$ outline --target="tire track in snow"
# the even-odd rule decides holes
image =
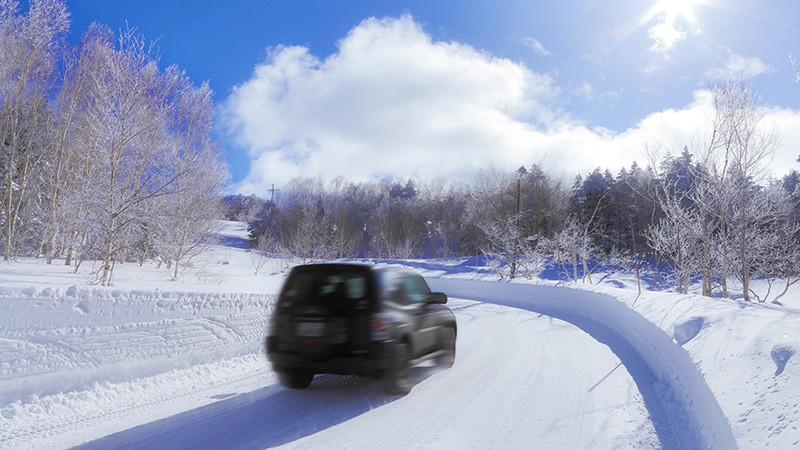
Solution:
[[[35,330],[35,334],[28,334],[26,330],[16,331],[0,341],[2,364],[0,368],[0,406],[22,399],[31,394],[42,395],[85,388],[86,371],[95,370],[98,377],[111,382],[120,382],[139,376],[149,376],[172,369],[186,366],[185,360],[193,358],[192,362],[209,362],[219,358],[241,355],[259,350],[266,324],[266,313],[231,319],[233,321],[248,321],[242,326],[225,324],[225,320],[217,318],[173,319],[155,322],[130,323],[114,326]]]
[[[570,324],[516,309],[455,300],[451,302],[459,324],[456,364],[443,372],[433,367],[412,368],[413,389],[409,395],[399,398],[382,394],[381,383],[357,377],[317,376],[308,390],[291,391],[274,384],[93,441],[83,448],[113,448],[125,445],[135,447],[206,448],[260,448],[285,446],[291,448],[608,448],[654,447],[658,444],[632,380],[623,370],[608,373],[619,361],[610,350]]]
[[[120,383],[106,383],[90,391],[63,394],[41,399],[44,408],[61,407],[69,413],[50,412],[45,419],[18,428],[0,429],[0,448],[31,449],[76,445],[86,441],[94,433],[106,434],[164,416],[164,412],[185,405],[194,407],[208,403],[215,393],[246,390],[261,386],[263,381],[271,379],[271,372],[262,362],[262,356],[258,354],[180,369],[147,378]],[[113,407],[97,400],[104,397],[115,397]],[[217,394],[218,398],[234,394]]]

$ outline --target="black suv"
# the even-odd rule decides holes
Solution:
[[[274,313],[270,319],[266,347],[267,355],[283,386],[300,390],[309,386],[316,373],[362,375],[384,380],[390,394],[404,395],[410,391],[409,367],[434,358],[441,366],[450,367],[454,363],[457,326],[453,313],[445,305],[448,297],[443,293],[432,293],[424,279],[414,272],[394,268],[355,264],[314,264],[294,267],[291,271],[280,293]]]

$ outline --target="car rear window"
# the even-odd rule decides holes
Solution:
[[[359,306],[366,306],[370,295],[370,273],[368,268],[359,266],[329,265],[322,265],[318,266],[301,266],[292,271],[285,285],[282,298],[296,305],[308,301],[350,304],[354,307]]]

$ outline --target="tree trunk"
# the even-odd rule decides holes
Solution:
[[[584,274],[583,280],[584,284],[588,279],[589,284],[593,284],[588,267],[587,259],[585,257],[581,257]]]

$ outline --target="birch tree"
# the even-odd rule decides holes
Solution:
[[[733,232],[735,251],[739,263],[738,271],[745,301],[750,299],[751,260],[754,248],[751,241],[752,235],[757,232],[757,224],[765,217],[749,202],[748,183],[764,181],[765,172],[779,143],[778,135],[763,122],[763,114],[759,108],[759,100],[750,87],[742,82],[721,84],[713,88],[715,116],[708,156],[712,163],[707,165],[716,169],[716,178],[722,178],[727,172],[735,177],[734,181],[738,202],[731,210],[731,228]]]
[[[0,199],[0,220],[3,236],[3,259],[8,262],[14,255],[15,237],[20,229],[33,224],[22,222],[22,215],[27,205],[30,213],[31,206],[25,203],[42,200],[30,193],[31,183],[41,169],[43,160],[49,150],[49,136],[51,125],[46,97],[51,87],[57,60],[60,38],[69,26],[68,14],[62,1],[54,0],[32,0],[26,13],[20,13],[19,3],[12,0],[0,0],[0,169],[2,173],[2,195]]]
[[[198,236],[207,233],[211,217],[216,217],[214,200],[224,176],[210,136],[211,94],[207,86],[194,90],[180,71],[171,67],[164,73],[159,71],[153,47],[132,29],[120,34],[116,46],[110,32],[95,32],[94,58],[88,72],[87,100],[78,131],[78,140],[91,164],[86,165],[78,195],[86,200],[87,216],[93,220],[96,237],[89,238],[90,254],[103,260],[98,278],[104,286],[110,283],[114,265],[128,259],[132,248],[142,242],[142,234],[155,232],[159,237],[161,255],[175,262],[173,276],[177,276],[177,267],[198,248]],[[161,213],[153,218],[153,211]]]
[[[559,227],[556,223],[564,216],[566,198],[559,184],[548,179],[538,166],[534,165],[530,171],[522,167],[512,174],[491,170],[482,173],[472,191],[469,206],[469,218],[483,234],[479,247],[483,253],[501,262],[501,266],[505,268],[503,275],[513,279],[519,275],[530,276],[537,271],[543,258],[541,242],[555,233]]]
[[[87,224],[85,220],[86,209],[83,198],[91,182],[92,157],[85,147],[86,139],[82,139],[81,132],[89,129],[88,107],[91,76],[100,60],[104,46],[112,38],[107,28],[92,24],[84,34],[78,47],[66,53],[64,63],[64,71],[55,104],[56,131],[54,136],[47,210],[43,216],[45,224],[37,256],[46,255],[48,265],[58,254],[65,253],[65,265],[71,265],[73,253]]]
[[[174,262],[172,278],[177,280],[180,267],[203,251],[217,227],[216,219],[221,216],[220,195],[226,175],[211,135],[213,120],[212,92],[207,82],[196,89],[185,74],[173,66],[167,69],[165,76],[171,89],[167,94],[168,103],[166,121],[167,137],[159,158],[165,162],[159,180],[150,187],[160,191],[156,196],[160,208],[158,213],[144,216],[152,219],[151,227],[160,229],[159,244],[161,256]]]

